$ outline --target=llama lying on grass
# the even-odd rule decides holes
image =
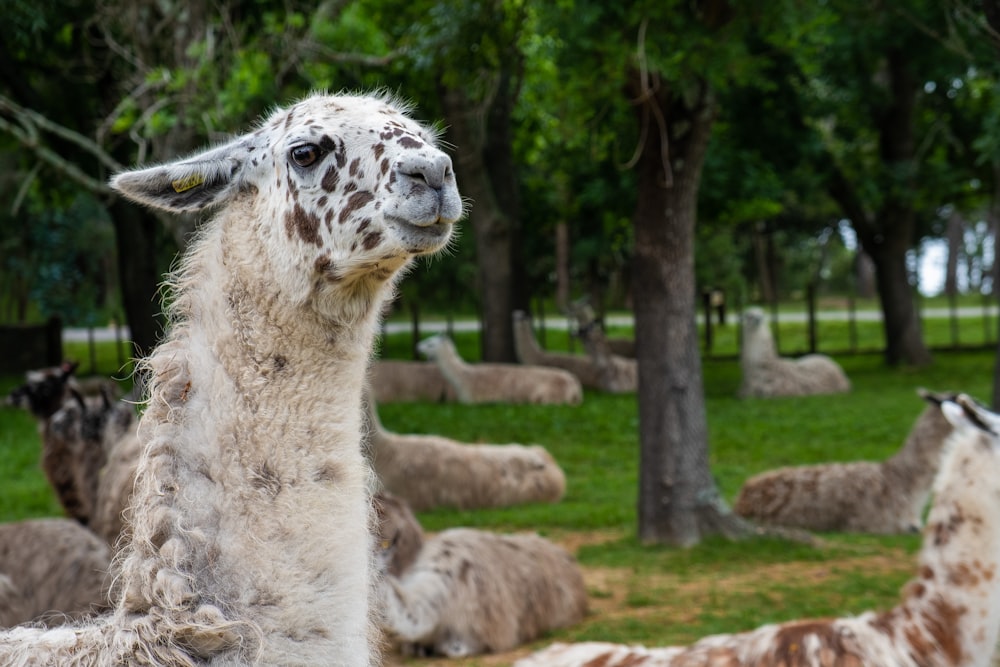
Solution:
[[[66,623],[108,609],[109,569],[112,557],[108,545],[92,532],[74,520],[60,518],[28,520],[0,525],[0,627],[8,627],[28,622],[45,622]]]
[[[20,628],[0,633],[0,665],[49,665],[370,665],[377,628],[369,611],[372,589],[371,472],[361,452],[362,389],[382,307],[400,271],[417,255],[435,252],[446,244],[463,207],[449,158],[434,146],[435,137],[387,96],[314,96],[274,113],[255,131],[191,157],[167,165],[116,175],[111,186],[131,199],[176,212],[223,206],[202,228],[171,281],[168,336],[145,362],[150,374],[150,396],[138,428],[142,447],[126,540],[115,562],[114,612],[85,624],[48,631]]]
[[[742,397],[762,397],[797,396],[849,392],[850,382],[841,367],[828,356],[820,354],[809,354],[796,359],[778,357],[770,328],[761,308],[748,308],[742,315],[742,342],[740,355],[742,375],[742,383],[738,393]]]
[[[901,448],[890,458],[882,462],[863,461],[786,467],[762,473],[747,480],[736,498],[734,509],[737,514],[761,524],[791,527],[814,531],[839,531],[889,534],[920,531],[922,516],[941,458],[941,450],[952,428],[942,412],[941,403],[955,396],[918,390],[919,395],[929,403],[916,420]]]
[[[365,400],[370,459],[383,489],[403,499],[418,511],[444,506],[465,509],[500,507],[533,502],[557,502],[564,494],[566,481],[564,473],[550,454],[542,447],[517,444],[467,444],[437,435],[399,434],[386,430],[379,419],[376,402],[369,395]]]
[[[556,367],[568,371],[578,378],[583,387],[604,390],[600,368],[588,357],[569,353],[549,352],[541,348],[536,339],[530,318],[524,311],[517,310],[512,314],[515,352],[520,363],[528,365]]]
[[[383,624],[387,635],[407,654],[435,654],[456,657],[509,650],[550,630],[573,625],[584,617],[588,603],[583,577],[573,557],[562,548],[536,535],[501,535],[465,528],[448,529],[423,542],[421,528],[409,508],[397,499],[381,497],[376,504],[380,536],[378,560],[387,573],[379,584]]]
[[[418,346],[419,352],[436,363],[457,394],[459,401],[467,404],[493,402],[548,404],[578,404],[582,402],[583,392],[580,381],[570,372],[556,368],[498,363],[467,363],[459,355],[452,341],[442,333],[421,340]]]
[[[901,604],[886,613],[868,612],[856,617],[790,622],[763,626],[745,634],[708,636],[690,647],[650,648],[603,643],[557,644],[515,663],[515,667],[639,667],[684,667],[785,665],[803,667],[858,666],[927,667],[984,667],[990,663],[1000,628],[1000,490],[1000,416],[990,413],[964,395],[943,403],[941,409],[953,426],[935,484],[933,505],[927,520],[916,578],[903,588]]]
[[[381,403],[408,401],[455,402],[457,397],[453,387],[445,378],[437,364],[429,362],[394,360],[375,360],[370,371],[370,383],[376,400]]]
[[[576,302],[567,310],[575,322],[575,334],[581,341],[589,357],[599,369],[600,382],[604,390],[611,393],[626,393],[638,391],[638,366],[634,356],[634,346],[632,358],[628,358],[616,353],[605,334],[603,327],[592,308],[586,302]]]

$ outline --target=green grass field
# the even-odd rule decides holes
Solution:
[[[582,406],[535,406],[404,403],[379,406],[384,426],[397,432],[436,433],[471,442],[543,444],[563,466],[568,478],[567,496],[558,504],[475,511],[434,510],[419,516],[429,532],[463,524],[499,531],[535,530],[573,549],[585,570],[593,611],[584,623],[540,641],[598,639],[655,644],[687,642],[708,633],[749,629],[765,622],[800,617],[852,613],[891,606],[913,567],[913,555],[920,544],[917,536],[824,535],[821,548],[763,538],[736,544],[714,537],[691,549],[642,546],[636,541],[637,415],[634,395],[612,396],[588,391]],[[934,364],[922,369],[885,369],[879,354],[838,358],[853,382],[850,394],[796,399],[740,400],[734,396],[741,377],[736,360],[707,360],[704,367],[712,469],[724,498],[731,500],[746,477],[776,466],[838,460],[881,459],[891,455],[900,445],[923,406],[914,389],[961,390],[989,402],[994,351],[936,352]],[[25,413],[6,407],[0,409],[0,521],[59,514],[59,508],[38,469],[39,438],[33,420]],[[527,651],[527,647],[512,654],[446,662],[451,665],[499,665]],[[400,335],[381,344],[384,355],[407,357],[409,338]],[[101,372],[122,378],[113,348],[101,352]],[[457,336],[460,350],[471,359],[478,344],[475,333]],[[0,391],[8,392],[21,378],[0,377]],[[70,348],[66,355],[86,353]]]

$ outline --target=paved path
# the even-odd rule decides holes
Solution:
[[[985,308],[981,307],[962,307],[955,310],[959,318],[982,318],[985,312],[988,317],[997,317],[997,305],[991,304]],[[87,329],[70,328],[63,331],[63,342],[85,342],[89,339]],[[847,311],[822,311],[817,313],[817,319],[823,321],[847,321],[849,316]],[[421,321],[420,332],[433,333],[447,331],[447,324],[443,321]],[[778,322],[800,323],[808,320],[805,312],[783,312],[778,315]],[[476,331],[480,328],[477,320],[464,319],[454,321],[452,325],[454,331]],[[115,341],[115,328],[102,327],[93,329],[94,340],[99,341]],[[876,310],[860,310],[853,313],[857,321],[881,321],[882,317],[881,312]],[[610,326],[630,326],[634,323],[631,315],[611,315],[606,318],[606,323]],[[568,329],[568,320],[563,316],[550,316],[545,319],[546,329]],[[947,319],[950,315],[950,308],[927,308],[922,311],[923,317]],[[388,322],[384,327],[387,333],[402,333],[410,331],[410,322]],[[129,333],[127,327],[121,327],[122,340],[128,340]],[[734,315],[729,315],[729,322],[735,322]]]

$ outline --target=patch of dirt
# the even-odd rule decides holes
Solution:
[[[718,603],[718,598],[753,594],[770,589],[769,598],[781,595],[772,591],[793,582],[797,586],[814,584],[821,589],[844,572],[863,571],[867,575],[896,574],[913,570],[913,557],[901,549],[822,562],[748,563],[745,569],[721,575],[717,572],[639,572],[629,567],[582,567],[589,595],[589,614],[580,625],[553,633],[547,637],[509,652],[462,659],[428,658],[405,658],[387,653],[384,658],[385,667],[495,667],[511,665],[515,660],[556,640],[573,641],[573,637],[587,634],[588,627],[637,620],[667,628],[673,625],[696,625],[704,609]],[[580,547],[622,539],[621,531],[595,531],[548,535],[548,538],[575,553]],[[732,631],[751,630],[752,626]],[[829,597],[830,588],[822,593]]]

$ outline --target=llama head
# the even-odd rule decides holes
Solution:
[[[429,360],[435,360],[441,355],[442,351],[449,348],[453,349],[454,347],[450,340],[444,334],[436,334],[420,341],[417,346],[417,351]]]
[[[375,495],[373,502],[377,521],[376,562],[378,570],[398,577],[414,563],[423,545],[423,531],[411,508],[401,499],[388,493],[382,492]]]
[[[74,374],[78,366],[78,362],[65,361],[59,366],[28,371],[25,375],[26,383],[12,390],[5,401],[8,405],[25,408],[40,419],[46,419],[58,410],[68,396],[68,391],[73,383]]]
[[[272,281],[282,286],[282,297],[297,303],[334,296],[343,303],[343,292],[373,292],[417,255],[433,253],[446,245],[463,208],[450,158],[436,147],[436,133],[407,116],[408,107],[386,96],[316,95],[273,113],[256,130],[198,154],[167,164],[118,174],[110,181],[113,188],[138,203],[174,212],[196,211],[213,206],[225,206],[227,262],[244,263],[247,271],[268,274]]]

